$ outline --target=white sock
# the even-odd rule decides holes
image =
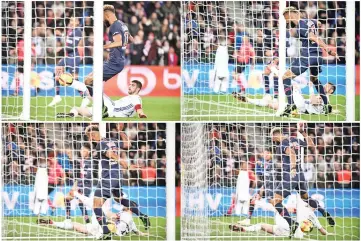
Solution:
[[[268,106],[268,102],[266,100],[262,99],[255,99],[247,98],[247,102],[248,102],[257,106],[259,106],[263,107]]]
[[[73,223],[71,222],[53,222],[53,224],[52,225],[58,228],[62,229],[69,230],[73,229]]]
[[[92,208],[93,206],[92,200],[89,198],[77,192],[76,193],[75,191],[74,196],[77,198],[86,206]]]
[[[73,88],[79,91],[86,92],[84,91],[88,91],[87,90],[85,83],[81,82],[77,80],[74,80],[71,86]]]

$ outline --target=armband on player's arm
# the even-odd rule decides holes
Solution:
[[[135,107],[135,109],[138,114],[139,118],[147,118],[146,114],[144,113],[141,105],[139,104],[138,103]]]

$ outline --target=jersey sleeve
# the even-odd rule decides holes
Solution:
[[[290,146],[289,141],[285,140],[283,141],[282,142],[280,147],[281,151],[282,154],[286,154],[286,149]]]
[[[309,32],[311,32],[315,33],[316,27],[314,21],[310,20],[301,20],[300,24],[300,28],[299,31],[300,37],[307,38],[308,38]]]
[[[74,33],[74,37],[78,38],[76,39],[79,40],[82,38],[82,31],[78,28],[77,28]]]
[[[136,111],[139,109],[142,109],[142,101],[140,97],[138,96],[134,96],[132,99],[132,101]]]
[[[111,35],[114,36],[118,34],[122,34],[122,27],[120,23],[118,21],[117,23],[113,25],[111,31]]]

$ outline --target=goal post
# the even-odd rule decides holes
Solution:
[[[1,1],[2,23],[2,55],[2,107],[1,114],[3,120],[42,120],[46,121],[65,120],[57,117],[57,113],[70,113],[74,107],[88,106],[92,113],[91,120],[98,122],[102,120],[103,62],[103,1],[58,1],[54,2],[29,0],[29,1]],[[91,107],[86,94],[85,79],[94,69],[94,86],[93,107]],[[64,72],[72,74],[74,82],[69,86],[61,86],[56,79]],[[77,121],[90,119],[86,117],[72,118]]]
[[[184,50],[182,72],[183,85],[182,102],[182,114],[183,120],[218,121],[260,121],[267,120],[282,121],[298,120],[319,121],[355,121],[355,93],[350,90],[355,88],[355,66],[354,59],[355,53],[354,34],[355,10],[353,1],[340,1],[333,3],[325,1],[304,2],[300,1],[205,1],[182,1],[182,9],[185,11],[182,16],[183,28],[183,46]],[[329,83],[336,86],[335,92],[328,91],[327,95],[333,111],[326,115],[324,109],[325,97],[321,103],[316,101],[321,97],[316,88],[312,83],[310,70],[303,71],[304,67],[314,66],[310,63],[303,65],[301,75],[292,79],[292,95],[297,108],[288,118],[280,116],[287,104],[282,78],[286,70],[293,66],[296,73],[297,62],[301,57],[301,50],[307,47],[302,47],[300,38],[297,34],[295,28],[286,27],[286,21],[282,15],[284,9],[290,6],[294,7],[300,11],[301,19],[311,19],[317,21],[316,34],[326,45],[329,50],[336,51],[340,60],[323,50],[318,53],[319,61],[317,65],[319,69],[318,80],[323,85]],[[223,76],[215,76],[215,67],[216,53],[222,38],[225,38],[229,56],[228,67],[224,72],[229,71],[226,91],[220,91],[214,86],[215,79],[223,79]],[[278,68],[272,62],[276,57],[279,61]],[[307,58],[313,61],[313,56]]]
[[[96,157],[96,143],[90,142],[85,131],[90,124],[86,123],[3,123],[0,130],[3,135],[1,174],[1,198],[3,206],[1,210],[1,240],[84,240],[95,239],[96,233],[84,234],[84,230],[95,230],[92,225],[96,224],[93,219],[93,207],[85,206],[83,211],[80,203],[81,197],[68,200],[69,195],[74,195],[71,191],[76,181],[85,184],[89,189],[78,188],[80,194],[84,194],[90,202],[84,202],[84,206],[90,203],[97,185],[101,180],[100,160]],[[119,214],[121,219],[127,203],[122,201],[126,199],[130,200],[131,216],[138,231],[149,234],[145,236],[129,232],[124,238],[134,240],[175,240],[175,187],[174,176],[175,136],[175,125],[163,123],[103,123],[98,126],[101,135],[105,138],[112,138],[113,142],[118,142],[120,147],[118,154],[128,165],[128,169],[121,169],[121,190],[123,194],[122,199],[119,203],[112,197],[106,201],[102,208]],[[34,214],[35,187],[37,170],[45,167],[48,174],[48,197],[41,203],[45,205],[38,216]],[[38,218],[53,221],[48,225],[37,225]],[[146,228],[144,220],[146,214],[149,218],[150,226]],[[129,144],[123,137],[123,133],[129,138]],[[112,234],[115,240],[119,239],[118,235]],[[67,225],[73,225],[69,228],[63,228]],[[86,220],[90,220],[90,224],[86,224]]]
[[[285,177],[281,159],[283,158],[277,143],[273,142],[269,132],[276,127],[280,128],[284,137],[301,144],[297,123],[219,123],[182,123],[182,223],[182,240],[193,240],[196,236],[198,240],[231,239],[254,240],[279,240],[289,235],[288,231],[273,236],[264,231],[257,229],[255,225],[266,224],[275,225],[272,230],[282,227],[287,229],[288,225],[280,216],[269,201],[273,195],[259,199],[252,199],[250,204],[254,203],[254,210],[249,223],[245,225],[245,220],[249,218],[249,214],[241,215],[237,212],[237,200],[236,193],[239,170],[248,172],[250,196],[254,197],[263,185],[269,185],[269,175],[273,176],[276,185]],[[320,240],[357,240],[361,237],[358,231],[360,216],[359,164],[359,157],[360,127],[359,123],[340,123],[321,122],[305,124],[304,130],[314,142],[316,146],[309,146],[302,151],[297,153],[297,159],[302,167],[306,181],[298,184],[307,183],[309,196],[331,215],[336,223],[333,227],[328,224],[328,220],[318,211],[310,208],[305,201],[300,199],[295,190],[283,201],[283,205],[288,211],[293,219],[305,220],[304,212],[308,212],[308,216],[314,213],[323,227],[328,232],[327,236],[323,236],[316,226],[312,232],[299,234],[305,239]],[[245,232],[234,232],[230,230],[229,225],[239,225],[239,221],[245,227],[251,227]],[[266,187],[266,192],[272,191]],[[282,194],[287,189],[282,189]]]

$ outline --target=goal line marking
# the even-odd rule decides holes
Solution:
[[[10,223],[14,225],[17,225],[22,224],[20,225],[25,225],[36,228],[40,228],[49,230],[58,232],[59,231],[65,233],[78,234],[77,238],[82,237],[88,237],[85,235],[74,231],[68,230],[60,229],[44,226],[40,225],[36,225],[28,223],[11,220],[4,221]],[[14,239],[14,237],[3,237],[5,238]],[[42,237],[35,237],[38,238],[44,238]],[[66,236],[63,238],[67,238],[67,236]],[[31,233],[31,230],[28,232]],[[15,238],[19,238],[21,237],[17,237]],[[25,238],[30,238],[28,237],[27,237]]]
[[[230,106],[228,106],[228,105],[215,102],[211,102],[195,99],[192,100],[195,102],[201,103],[205,104],[214,105],[222,107],[231,108],[239,110],[249,111],[251,110],[254,112],[259,114],[260,115],[252,114],[243,115],[244,117],[251,116],[269,116],[276,117],[275,115],[271,113],[258,110],[254,109],[250,109],[242,107]],[[183,117],[193,117],[191,116],[197,117],[216,116],[220,116],[224,117],[231,116],[241,116],[240,114],[236,115],[237,114],[232,114],[228,115],[224,114],[216,114],[198,115],[190,115],[184,114]],[[288,117],[288,119],[293,120],[298,120],[296,121],[302,120],[297,118]],[[186,100],[189,101],[191,100]]]

